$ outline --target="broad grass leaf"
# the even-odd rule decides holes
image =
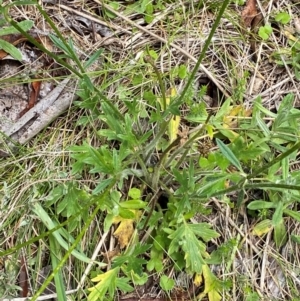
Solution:
[[[268,202],[263,200],[258,200],[256,201],[252,201],[252,202],[248,204],[247,208],[251,210],[260,210],[265,209],[276,208],[276,204],[272,202]]]
[[[296,221],[300,222],[300,212],[295,211],[288,209],[284,209],[284,213],[290,216],[296,220]]]
[[[277,248],[279,248],[285,244],[287,240],[287,231],[285,226],[284,221],[282,218],[281,221],[277,224],[274,227],[274,240]]]
[[[100,56],[103,52],[103,49],[102,48],[92,54],[92,56],[85,62],[84,67],[85,68],[89,68]]]
[[[55,239],[54,236],[50,235],[49,237],[50,253],[52,269],[55,270],[59,264],[62,258],[62,254],[61,249],[59,245]],[[57,296],[57,300],[60,301],[67,301],[65,285],[63,279],[62,271],[60,268],[59,270],[54,276],[54,280]]]
[[[241,166],[239,161],[234,154],[229,148],[228,146],[224,144],[221,140],[217,138],[216,140],[218,147],[219,145],[220,150],[225,157],[238,169],[242,172],[243,172],[242,166]]]
[[[12,44],[7,42],[2,39],[0,39],[0,49],[3,49],[4,51],[12,56],[17,60],[21,61],[22,59],[22,55],[20,51],[13,45]]]
[[[300,236],[299,235],[295,235],[293,234],[289,237],[291,237],[291,240],[298,244],[300,244]]]
[[[276,204],[276,209],[273,215],[272,220],[273,224],[275,227],[281,223],[282,223],[283,219],[283,203],[284,202],[280,201]]]
[[[49,230],[53,229],[56,226],[47,213],[42,207],[39,203],[35,203],[32,208],[32,210],[42,221],[48,229]],[[61,247],[62,246],[65,250],[69,251],[69,246],[67,242],[65,241],[61,235],[59,230],[54,232],[53,232],[52,236],[53,235]],[[91,261],[86,255],[74,249],[71,253],[73,256],[82,261],[88,263],[92,262]],[[98,262],[96,263],[100,265],[101,266],[106,266],[105,264]]]
[[[283,123],[288,120],[290,111],[293,107],[294,101],[294,95],[292,94],[287,94],[283,99],[278,110],[278,114],[274,121],[272,128],[275,131],[279,130],[280,126],[282,126]]]
[[[255,225],[255,227],[253,229],[253,235],[259,236],[260,237],[267,233],[273,228],[272,223],[272,221],[268,219],[267,219],[265,220],[264,220]]]

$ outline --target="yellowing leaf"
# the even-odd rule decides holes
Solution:
[[[233,107],[230,111],[226,117],[226,114],[223,118],[223,127],[226,128],[232,128],[237,126],[237,119],[234,117],[238,115],[243,112],[243,107],[240,105],[237,106]]]
[[[106,281],[112,277],[114,274],[115,276],[116,269],[112,269],[108,271],[103,274],[98,275],[92,279],[91,280],[91,281],[96,282]],[[92,291],[95,288],[89,288],[88,290]]]
[[[87,300],[90,301],[94,301],[103,300],[108,291],[109,292],[111,296],[117,289],[116,285],[116,281],[119,270],[119,268],[115,268],[110,270],[103,274],[101,274],[92,279],[93,282],[99,282],[93,287],[87,289],[91,292],[89,293]]]
[[[195,286],[200,286],[202,284],[203,280],[202,275],[200,274],[196,274],[194,278],[193,284],[194,282]]]
[[[220,301],[222,298],[218,292],[214,290],[208,293],[208,297],[210,301]]]
[[[253,230],[253,235],[260,236],[258,237],[262,236],[267,233],[272,229],[272,221],[268,219],[262,221],[256,225],[255,226]]]
[[[168,135],[170,139],[170,143],[172,143],[177,137],[177,135],[180,123],[180,117],[178,116],[173,116],[173,117],[170,121],[168,127]]]
[[[173,116],[173,117],[170,121],[168,127],[168,135],[170,139],[170,143],[172,143],[177,137],[178,132],[180,123],[180,116]],[[177,92],[175,88],[170,88],[167,93],[167,95],[171,97],[175,97],[177,94]],[[168,106],[170,102],[170,98],[168,98],[167,100],[167,104]]]
[[[285,30],[284,33],[287,38],[295,42],[295,41],[299,40],[294,36],[287,30]]]
[[[206,126],[206,130],[208,135],[210,139],[213,139],[214,132],[212,131],[214,131],[214,127],[210,124],[207,124]]]
[[[134,210],[130,210],[135,213],[135,218],[133,219],[126,219],[119,216],[117,216],[113,218],[113,223],[116,224],[120,223],[118,227],[114,233],[114,236],[118,239],[119,243],[121,249],[127,246],[128,245],[134,231],[134,227],[133,225],[135,220],[137,220],[141,214],[141,213],[142,212]]]
[[[132,236],[134,229],[133,224],[134,220],[127,219],[123,219],[118,227],[114,233],[114,236],[118,239],[120,246],[121,249],[127,246]]]
[[[205,286],[204,292],[199,295],[199,299],[201,299],[206,295],[208,294],[209,301],[219,301],[222,299],[219,293],[218,294],[218,289],[221,289],[220,282],[217,278],[210,270],[208,266],[209,265],[203,265],[203,274]]]
[[[178,131],[180,123],[180,117],[178,116],[173,116],[168,125],[168,134],[171,144],[177,137]],[[177,92],[175,88],[170,88],[166,93],[166,107],[167,105],[167,108],[171,101],[171,97],[175,97],[177,94]],[[162,98],[157,98],[158,102],[159,102],[162,109],[163,109],[163,103]]]

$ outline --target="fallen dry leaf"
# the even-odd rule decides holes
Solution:
[[[251,24],[254,18],[257,16],[258,12],[256,6],[256,0],[248,0],[246,5],[242,12],[241,16],[243,22],[246,27],[251,27]]]
[[[118,246],[117,247],[117,248],[111,251],[103,252],[100,254],[105,258],[103,259],[104,263],[109,263],[112,259],[120,254],[120,250]]]
[[[32,89],[30,95],[29,101],[27,107],[20,113],[20,117],[24,115],[28,111],[32,108],[33,108],[37,101],[39,94],[41,85],[41,81],[37,80],[36,80],[32,82]]]
[[[19,277],[19,286],[21,287],[20,296],[21,297],[28,297],[28,280],[27,265],[26,260],[24,255],[21,255],[21,263]]]

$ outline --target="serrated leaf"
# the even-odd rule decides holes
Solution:
[[[180,247],[184,252],[184,258],[186,262],[186,267],[189,271],[198,273],[202,273],[202,266],[205,262],[203,257],[208,257],[208,254],[206,252],[206,247],[204,243],[203,243],[197,238],[189,224],[184,224],[171,234],[169,237],[172,241],[171,242],[168,251],[170,255],[177,252]]]
[[[210,139],[213,139],[214,133],[214,128],[211,124],[207,124],[205,127],[208,135]]]
[[[169,122],[168,127],[168,134],[170,142],[171,144],[177,137],[178,131],[180,123],[180,116],[179,116],[176,114],[174,114],[174,115]],[[169,107],[171,102],[171,98],[176,96],[177,93],[175,88],[170,88],[166,94],[166,104],[167,108]],[[161,98],[157,98],[160,104],[162,109],[164,109],[163,107],[163,103]]]
[[[170,121],[168,127],[168,134],[170,139],[170,143],[171,143],[175,140],[176,140],[179,128],[180,122],[180,116],[173,116]]]
[[[113,296],[116,290],[116,281],[119,270],[119,268],[115,268],[110,270],[103,274],[101,274],[91,280],[94,282],[99,282],[94,287],[87,289],[91,292],[88,297],[88,301],[94,301],[103,300],[107,292],[109,292],[110,296]]]
[[[128,196],[132,198],[133,199],[140,199],[141,197],[141,190],[137,188],[131,188],[128,193]]]
[[[275,19],[278,23],[279,22],[283,24],[285,24],[289,23],[289,22],[291,18],[291,16],[286,12],[281,12],[277,14],[276,14]]]
[[[178,69],[178,75],[180,79],[185,79],[187,76],[187,69],[185,65],[180,65]]]
[[[121,207],[119,209],[119,216],[124,219],[134,219],[135,215],[136,214],[132,211]]]
[[[241,166],[239,161],[233,153],[229,148],[228,146],[224,144],[221,140],[217,138],[216,140],[218,147],[219,145],[220,150],[225,157],[237,168],[243,173],[243,171],[242,166]]]
[[[195,274],[193,282],[197,288],[198,287],[203,283],[203,278],[201,274]]]
[[[222,289],[222,287],[220,284],[220,282],[214,274],[212,273],[207,265],[203,265],[203,274],[205,286],[204,292],[199,295],[200,299],[202,299],[205,295],[209,295],[208,296],[209,301],[219,301],[222,299],[218,291]]]
[[[272,32],[272,27],[268,24],[264,25],[266,26],[262,26],[259,28],[259,32],[258,33],[260,37],[264,40],[267,40]]]
[[[160,279],[160,285],[161,287],[164,291],[168,291],[172,290],[175,284],[175,281],[173,279],[169,278],[165,275],[163,275]]]

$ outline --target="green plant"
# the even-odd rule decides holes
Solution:
[[[259,36],[264,40],[268,40],[270,36],[273,31],[273,30],[270,24],[266,24],[266,25],[260,27],[258,33]]]
[[[22,55],[20,51],[12,44],[2,39],[0,39],[0,49],[2,49],[16,59],[20,61],[22,60]],[[20,33],[19,32],[19,30],[12,26],[8,26],[3,28],[0,30],[0,36],[11,35]],[[25,32],[31,29],[34,23],[33,21],[29,20],[25,20],[17,23],[18,26]],[[0,25],[1,27],[7,25],[4,23],[6,23],[4,19],[0,19]],[[2,2],[1,0],[0,3],[0,14],[3,14],[3,8],[1,8]]]
[[[286,12],[279,12],[281,13],[277,13],[275,16],[275,21],[276,21],[284,25],[288,23],[289,23],[289,22],[291,18],[291,16]]]
[[[207,90],[206,85],[196,93],[192,88],[196,73],[205,55],[217,25],[229,1],[224,1],[217,19],[194,69],[190,73],[186,64],[180,64],[164,73],[156,66],[162,55],[155,49],[145,48],[133,65],[127,62],[126,67],[112,64],[110,54],[102,50],[97,51],[86,61],[81,61],[77,56],[73,40],[64,38],[40,6],[36,6],[55,31],[49,38],[64,54],[48,54],[79,77],[77,95],[81,98],[75,104],[76,110],[81,109],[82,115],[76,124],[76,130],[83,128],[84,141],[73,144],[61,156],[67,156],[68,160],[62,176],[51,178],[48,172],[45,183],[35,183],[29,193],[26,208],[35,219],[35,231],[39,226],[37,236],[0,253],[4,257],[43,239],[49,244],[50,258],[53,271],[31,300],[36,299],[49,282],[54,278],[61,300],[65,300],[65,289],[62,279],[61,268],[72,255],[75,263],[97,264],[84,282],[89,301],[112,300],[118,292],[130,293],[138,286],[146,284],[151,274],[170,298],[179,285],[174,280],[178,273],[184,272],[193,278],[193,285],[203,288],[197,299],[221,300],[235,283],[227,278],[241,244],[241,238],[237,236],[224,242],[208,216],[216,209],[207,202],[212,197],[221,206],[229,206],[235,214],[244,203],[252,215],[264,220],[253,229],[260,236],[274,229],[274,239],[278,247],[282,246],[288,234],[285,225],[286,215],[299,221],[299,214],[295,211],[299,190],[299,172],[290,171],[290,163],[294,161],[299,144],[298,126],[299,110],[293,108],[293,95],[287,95],[283,100],[277,114],[264,107],[260,98],[256,99],[251,110],[242,105],[247,73],[239,84],[233,99],[228,98],[215,110],[206,106],[202,100]],[[115,238],[117,248],[96,254],[105,262],[91,261],[90,257],[100,236],[105,238],[110,231]],[[87,69],[101,57],[105,58],[99,74],[104,78],[99,87]],[[211,265],[223,265],[226,272],[221,281],[213,272]],[[245,292],[246,300],[258,300],[258,294],[248,287]],[[80,244],[88,229],[96,236],[84,246]],[[179,92],[175,89],[174,82],[179,79],[186,80],[183,91]],[[146,1],[136,1],[135,5],[144,13],[147,8]],[[263,195],[260,200],[252,200],[251,193],[257,190]],[[104,96],[111,86],[115,92],[108,97]],[[113,12],[105,9],[105,16],[114,18]],[[84,270],[80,270],[80,277],[87,274]],[[296,234],[291,237],[296,241],[300,238]],[[208,246],[215,246],[214,251],[209,251]],[[37,47],[44,51],[42,46],[35,42]],[[62,165],[58,163],[55,169],[60,169]],[[120,8],[113,2],[112,8]],[[193,130],[185,129],[189,125]]]

